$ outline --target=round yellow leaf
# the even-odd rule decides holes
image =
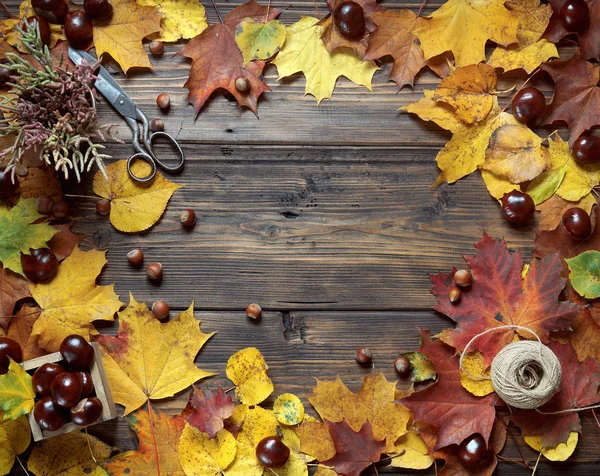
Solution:
[[[305,411],[302,403],[298,397],[288,392],[277,397],[273,409],[275,416],[280,423],[286,425],[295,425],[299,423],[303,420]]]
[[[539,436],[524,436],[525,442],[531,447],[537,451],[541,451],[546,458],[551,461],[566,461],[573,453],[577,445],[579,436],[578,432],[572,431],[569,436],[567,442],[558,444],[556,447],[542,448],[541,442],[543,437]]]
[[[257,405],[266,399],[274,390],[273,384],[267,373],[268,366],[259,350],[255,348],[247,348],[239,351],[234,354],[229,358],[226,369],[226,375],[236,386],[236,397],[243,403],[249,405]]]
[[[429,468],[433,463],[435,459],[427,454],[429,450],[426,444],[420,435],[414,431],[410,431],[399,438],[396,443],[395,450],[397,456],[391,455],[391,459],[390,466],[395,467],[419,470]]]
[[[156,6],[163,15],[160,32],[150,35],[149,38],[159,40],[165,42],[172,42],[181,39],[191,39],[198,35],[207,28],[206,16],[204,7],[198,0],[137,0],[138,4],[144,6]]]
[[[207,434],[202,432],[196,428],[186,424],[178,444],[178,449],[181,466],[188,476],[206,476],[219,475],[232,463],[235,458],[237,450],[236,440],[230,432],[224,429],[219,431],[215,438],[211,439]]]
[[[463,368],[466,370],[460,372],[461,376],[461,384],[464,388],[475,396],[482,397],[490,394],[494,392],[491,380],[472,378],[469,374],[480,377],[489,378],[491,370],[487,369],[483,361],[483,356],[479,351],[467,353],[463,359]]]
[[[31,437],[29,422],[25,416],[15,420],[10,420],[0,424],[0,475],[3,476],[9,474],[14,463],[16,456],[24,452],[29,445]]]

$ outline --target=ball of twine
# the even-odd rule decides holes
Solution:
[[[522,341],[514,342],[506,346],[494,357],[491,367],[491,378],[478,376],[467,373],[470,377],[481,380],[491,380],[493,388],[503,401],[511,406],[522,409],[536,409],[548,402],[560,389],[562,371],[560,362],[554,353],[542,343],[538,336],[530,329],[520,326],[497,326],[473,337],[465,347],[459,363],[461,370],[466,371],[463,367],[463,358],[467,354],[467,350],[476,339],[491,332],[508,329],[519,329],[527,331],[536,337],[537,341]]]

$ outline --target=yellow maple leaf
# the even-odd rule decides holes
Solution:
[[[567,442],[558,444],[556,447],[543,448],[541,443],[543,437],[539,436],[523,436],[526,443],[531,447],[537,451],[540,451],[549,461],[565,461],[572,455],[576,448],[578,442],[579,434],[575,431],[571,431],[568,438]]]
[[[421,119],[427,121],[431,121],[435,123],[439,126],[454,133],[465,127],[463,122],[459,120],[449,107],[440,104],[433,99],[434,91],[430,90],[423,90],[423,97],[418,101],[405,106],[400,109],[415,114]]]
[[[394,452],[396,456],[392,453],[391,457],[390,466],[409,469],[420,470],[429,468],[434,463],[434,458],[428,455],[429,449],[421,436],[416,431],[408,431],[405,435],[401,436],[396,443]]]
[[[464,370],[460,370],[460,380],[461,384],[464,388],[475,396],[482,397],[495,392],[490,378],[490,370],[485,365],[482,354],[477,351],[468,353],[464,356],[462,361]],[[473,377],[471,376],[482,377],[481,379]]]
[[[93,436],[76,431],[68,433],[44,440],[34,447],[28,461],[28,469],[37,476],[79,476],[83,475],[100,476],[105,476],[106,472],[95,462],[108,458],[111,453],[111,447]]]
[[[35,403],[35,392],[33,389],[32,378],[24,369],[21,365],[10,359],[9,369],[7,373],[0,376],[0,408],[3,412],[2,417],[2,421],[11,420],[15,420],[31,412]]]
[[[431,15],[423,20],[414,33],[419,39],[425,55],[425,59],[429,59],[450,50],[454,55],[456,66],[464,66],[485,61],[485,44],[488,39],[498,44],[506,46],[517,41],[516,31],[517,17],[504,6],[504,0],[449,0]]]
[[[335,456],[336,452],[335,446],[326,423],[317,421],[309,421],[305,420],[295,430],[300,439],[300,451],[319,461],[326,461]]]
[[[220,430],[215,437],[211,439],[207,434],[190,425],[186,424],[177,447],[178,449],[180,462],[183,469],[187,475],[212,475],[217,476],[223,474],[225,469],[232,463],[235,458],[237,451],[237,445],[236,440],[230,432],[224,429]]]
[[[201,2],[194,0],[136,0],[139,5],[144,6],[156,6],[163,16],[160,33],[149,35],[149,38],[166,42],[172,42],[182,39],[191,39],[198,35],[208,27],[207,23],[205,9]]]
[[[496,104],[484,122],[469,127],[465,127],[454,133],[451,139],[437,155],[436,159],[438,166],[442,171],[436,180],[434,186],[438,185],[443,182],[453,183],[476,170],[485,160],[485,154],[491,134],[498,128],[507,124],[519,124],[512,114],[501,112]]]
[[[444,78],[436,89],[432,99],[446,104],[453,109],[455,114],[460,120],[469,125],[485,120],[491,111],[496,101],[496,83],[497,77],[493,67],[482,64],[478,64],[457,68]]]
[[[323,420],[328,420],[332,422],[339,422],[345,419],[350,427],[355,431],[359,431],[366,421],[370,421],[375,440],[387,440],[387,451],[393,451],[395,441],[407,431],[407,425],[412,413],[405,407],[395,403],[395,383],[387,381],[381,372],[376,372],[366,376],[358,393],[355,394],[348,389],[339,377],[334,381],[317,381],[317,385],[308,399]]]
[[[519,17],[517,31],[518,44],[506,47],[498,46],[493,52],[487,63],[496,68],[502,68],[505,72],[523,68],[527,73],[531,73],[537,66],[553,57],[558,57],[557,47],[552,42],[541,38],[548,25],[552,12],[552,8],[550,4],[541,5],[539,0],[521,0],[517,2],[508,0],[504,5]]]
[[[549,154],[548,149],[542,146],[543,139],[538,136],[526,126],[521,124],[508,124],[497,128],[491,135],[486,152],[485,161],[480,167],[516,184],[534,179],[549,165]]]
[[[267,373],[268,366],[259,350],[255,348],[245,348],[235,353],[229,358],[226,369],[226,375],[236,386],[236,396],[240,402],[250,405],[257,405],[266,399],[274,390],[273,384]]]
[[[305,93],[313,95],[319,104],[323,99],[331,97],[338,77],[344,76],[356,84],[364,86],[371,91],[372,76],[378,68],[373,61],[364,61],[353,53],[349,48],[340,48],[331,54],[324,45],[321,38],[324,28],[316,23],[320,20],[310,17],[302,17],[299,21],[287,27],[287,36],[283,46],[273,61],[278,70],[279,79],[301,72],[305,75],[306,80]]]
[[[127,160],[122,160],[113,163],[106,167],[106,172],[108,176],[108,182],[102,173],[98,172],[94,177],[93,190],[96,194],[111,201],[110,220],[114,227],[121,231],[133,233],[143,231],[154,225],[160,218],[164,212],[171,195],[182,186],[169,182],[163,175],[158,172],[152,181],[145,183],[140,183],[131,179],[127,171]],[[132,171],[138,176],[146,176],[150,171],[150,165],[145,162],[137,161],[132,164]]]
[[[58,351],[61,343],[66,336],[73,334],[79,334],[89,340],[91,334],[96,332],[92,322],[98,320],[113,321],[115,312],[123,305],[114,291],[114,285],[98,286],[94,283],[106,263],[105,251],[92,250],[85,252],[76,247],[70,256],[65,259],[59,267],[56,277],[48,283],[44,284],[30,285],[31,294],[43,311],[34,323],[31,335],[38,336],[38,345],[49,352]]]
[[[125,414],[129,414],[148,401],[170,397],[199,380],[214,374],[199,369],[194,363],[196,355],[207,340],[214,334],[204,334],[200,328],[200,321],[194,317],[193,304],[188,309],[166,324],[162,324],[148,309],[144,303],[139,303],[130,294],[130,302],[127,308],[119,313],[119,331],[116,337],[101,335],[94,338],[100,345],[104,364],[115,402],[125,406]]]
[[[284,25],[276,19],[265,23],[252,18],[246,18],[239,23],[236,28],[235,39],[236,43],[244,58],[244,65],[253,60],[267,60],[274,56],[280,49],[284,42],[286,37],[286,29]]]
[[[31,433],[28,418],[24,416],[16,420],[9,420],[0,424],[0,476],[6,475],[10,473],[16,457],[22,453],[28,448],[31,438]]]
[[[149,35],[160,31],[161,16],[156,7],[147,7],[136,4],[135,0],[112,0],[113,8],[113,14],[109,22],[95,24],[93,31],[93,39],[97,56],[107,53],[118,63],[126,74],[132,67],[152,67],[142,44],[142,40]]]

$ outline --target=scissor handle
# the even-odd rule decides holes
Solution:
[[[127,164],[127,170],[130,177],[135,181],[141,183],[145,183],[151,181],[155,177],[157,166],[154,158],[144,152],[139,152],[134,154],[128,159]],[[151,166],[151,170],[149,174],[142,177],[135,175],[132,169],[132,163],[136,161],[136,160],[140,160],[147,163]]]
[[[183,167],[185,158],[184,153],[176,139],[166,132],[158,131],[151,134],[145,142],[146,149],[155,161],[157,166],[164,170],[171,172],[179,172]],[[163,162],[159,159],[153,149],[155,139],[163,137],[174,146],[179,155],[179,161],[174,165],[170,165]]]

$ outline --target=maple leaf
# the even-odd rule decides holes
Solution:
[[[600,307],[599,302],[595,301],[581,311],[572,324],[572,330],[568,335],[568,339],[561,339],[561,342],[568,340],[571,344],[577,355],[579,361],[582,361],[589,357],[595,360],[600,360]],[[571,291],[568,298],[573,302],[587,304],[584,300]]]
[[[494,396],[476,397],[462,387],[458,359],[453,349],[440,340],[432,341],[429,337],[429,331],[420,330],[422,343],[420,351],[432,361],[438,373],[438,381],[434,384],[421,391],[402,399],[401,403],[409,408],[413,413],[414,422],[423,422],[438,427],[437,439],[434,450],[453,444],[459,444],[467,437],[475,433],[481,434],[487,443],[490,436],[495,417],[494,402]]]
[[[581,51],[577,50],[573,57],[568,60],[553,61],[541,66],[544,71],[548,72],[555,84],[555,91],[552,102],[546,109],[547,115],[545,119],[545,124],[551,124],[556,121],[563,121],[569,126],[569,145],[572,146],[574,141],[586,130],[600,124],[600,118],[597,113],[600,108],[600,88],[597,84],[600,80],[600,65],[590,63],[583,58]]]
[[[589,357],[580,363],[571,345],[552,342],[548,345],[561,362],[562,376],[560,388],[552,400],[538,410],[517,410],[512,413],[510,418],[522,431],[524,435],[536,435],[542,437],[541,444],[543,448],[554,447],[561,443],[566,443],[572,431],[581,433],[582,429],[579,417],[577,412],[560,413],[548,415],[543,412],[554,412],[573,409],[592,405],[600,401],[599,389],[600,375],[600,362]]]
[[[353,430],[347,422],[344,420],[340,422],[334,422],[326,421],[331,436],[335,446],[336,454],[333,458],[322,462],[324,465],[333,467],[336,472],[348,476],[359,476],[361,472],[372,464],[378,462],[386,447],[385,441],[379,441],[374,438],[370,422],[366,421],[358,432]]]
[[[369,34],[376,30],[376,26],[372,20],[372,14],[376,12],[381,12],[385,9],[375,0],[355,0],[363,8],[365,23],[365,31],[361,37],[357,38],[349,38],[343,35],[335,25],[333,20],[333,16],[331,13],[317,23],[323,28],[322,33],[320,37],[327,50],[332,53],[339,48],[345,48],[351,50],[359,56],[363,58],[370,38]],[[339,4],[345,0],[327,0],[328,7],[332,13]]]
[[[161,474],[166,474],[172,476],[184,476],[185,474],[179,459],[178,446],[186,422],[177,416],[171,416],[150,406],[146,409],[140,409],[126,417],[130,427],[137,435],[139,446],[138,451],[129,451],[115,456],[109,460],[103,461],[99,464],[111,475],[121,475],[125,474],[146,475],[156,474],[159,469]]]
[[[323,461],[328,460],[335,456],[336,452],[335,446],[326,423],[317,421],[310,421],[304,420],[295,430],[300,439],[300,448],[301,452],[306,454],[319,461]]]
[[[523,261],[520,252],[510,252],[504,240],[495,240],[486,233],[475,246],[478,251],[474,257],[464,256],[473,277],[473,288],[463,294],[460,303],[449,303],[448,292],[455,271],[449,274],[442,273],[431,276],[432,292],[438,299],[435,309],[451,318],[458,326],[454,329],[445,330],[439,335],[442,341],[460,351],[476,335],[488,329],[504,325],[516,325],[526,327],[535,332],[544,343],[548,342],[550,331],[566,330],[583,307],[569,302],[562,302],[557,300],[567,281],[561,277],[563,263],[557,253],[540,260],[533,260],[526,275],[522,278]],[[519,334],[518,330],[507,329],[479,337],[469,348],[482,353],[486,366],[490,365],[494,356],[518,334],[527,339],[534,338],[528,333]]]
[[[129,176],[126,160],[121,160],[108,165],[105,169],[108,178],[108,182],[102,172],[98,172],[94,177],[93,190],[96,194],[111,201],[110,220],[116,229],[126,232],[138,232],[146,230],[155,224],[163,214],[166,208],[167,204],[173,193],[182,187],[169,181],[158,171],[152,181],[143,183],[135,181]],[[146,176],[150,171],[150,166],[147,162],[137,161],[132,164],[132,172],[138,176]]]
[[[0,475],[5,475],[9,474],[17,456],[24,452],[28,448],[31,438],[31,433],[29,423],[27,417],[22,417],[16,420],[9,420],[0,424]]]
[[[279,79],[302,71],[306,79],[305,94],[312,94],[316,99],[318,104],[324,99],[330,98],[333,92],[337,78],[344,76],[356,84],[364,86],[371,91],[372,76],[378,68],[373,61],[363,61],[347,48],[340,48],[331,53],[327,50],[320,39],[323,29],[318,23],[317,19],[310,17],[302,17],[299,21],[287,27],[287,36],[284,45],[273,61],[278,70]]]
[[[284,25],[277,20],[272,20],[266,23],[260,22],[252,18],[247,18],[237,25],[235,37],[236,43],[242,54],[244,59],[244,66],[249,62],[253,60],[268,60],[276,54],[284,43],[286,35],[286,30]]]
[[[421,22],[421,18],[410,10],[385,10],[381,12],[375,12],[370,15],[371,20],[378,26],[369,36],[368,46],[364,55],[364,60],[374,60],[390,55],[393,59],[393,65],[388,79],[394,81],[400,89],[406,85],[413,86],[415,76],[425,65],[423,52],[413,32]]]
[[[534,179],[546,168],[549,162],[549,154],[548,149],[542,146],[543,139],[538,136],[526,126],[509,124],[498,128],[491,135],[486,152],[486,159],[481,168],[509,181],[516,184]]]
[[[195,108],[197,115],[213,91],[221,88],[230,92],[236,99],[239,105],[249,107],[256,115],[258,98],[263,92],[271,90],[262,79],[262,73],[265,63],[261,61],[252,62],[244,67],[244,59],[235,41],[235,31],[239,23],[248,17],[263,23],[276,18],[280,14],[278,10],[259,5],[255,0],[251,0],[243,5],[237,7],[225,17],[222,24],[215,24],[210,26],[199,35],[187,43],[177,54],[191,59],[192,63],[189,77],[184,86],[190,91],[188,98]],[[246,78],[250,84],[248,92],[240,92],[235,86],[235,80],[241,76]]]
[[[47,352],[38,345],[38,337],[31,335],[33,327],[41,312],[41,308],[35,307],[23,306],[19,311],[15,317],[10,323],[6,336],[16,341],[22,348],[24,361],[47,355]]]
[[[517,41],[517,16],[504,6],[504,0],[449,0],[431,15],[424,20],[414,33],[419,38],[426,60],[448,51],[453,53],[457,67],[475,64],[485,60],[485,44],[488,39],[500,45],[506,46]]]
[[[495,96],[496,82],[497,77],[493,67],[482,64],[457,68],[440,82],[431,100],[444,103],[454,110],[454,114],[463,122],[470,125],[485,120],[490,113],[497,100]]]
[[[70,256],[64,260],[59,267],[56,277],[48,283],[42,283],[30,286],[30,293],[43,311],[33,325],[32,336],[38,336],[38,342],[40,346],[50,352],[58,351],[61,343],[67,335],[78,334],[89,340],[90,334],[95,332],[93,321],[100,320],[113,321],[115,312],[122,306],[118,296],[114,292],[114,285],[99,286],[94,283],[106,263],[105,256],[106,252],[94,250],[85,252],[76,247]]]
[[[95,437],[78,431],[72,431],[65,434],[45,439],[38,444],[34,446],[27,463],[28,470],[37,476],[71,476],[80,475],[103,476],[104,472],[96,462],[108,458],[111,453],[111,447]]]
[[[562,216],[565,211],[573,207],[579,207],[585,210],[590,215],[592,208],[596,203],[595,197],[590,193],[579,200],[574,202],[566,201],[557,195],[553,195],[547,200],[536,206],[536,210],[541,214],[538,224],[538,230],[543,231],[550,231],[555,229],[561,222]]]
[[[422,98],[418,101],[402,107],[400,110],[404,110],[410,113],[416,114],[419,118],[425,121],[432,121],[442,128],[455,133],[465,128],[464,123],[458,119],[451,109],[445,105],[439,103],[433,99],[434,91],[424,89]]]
[[[226,430],[222,429],[216,433],[215,437],[210,437],[205,433],[194,427],[186,424],[178,445],[179,458],[182,466],[186,474],[190,475],[215,476],[227,474],[226,468],[234,461],[237,451],[237,445],[234,436]]]
[[[163,16],[162,18],[160,32],[148,36],[152,39],[167,42],[172,42],[182,39],[189,39],[195,37],[208,27],[207,23],[205,10],[203,5],[198,0],[136,0],[139,5],[144,6],[155,6]]]
[[[0,376],[0,408],[3,412],[1,421],[11,420],[15,420],[31,412],[34,405],[35,392],[33,389],[32,378],[24,369],[21,365],[10,359],[9,368],[7,373]]]
[[[274,390],[273,384],[267,373],[268,366],[259,350],[255,348],[245,348],[232,355],[228,360],[226,368],[226,375],[236,386],[236,396],[240,402],[250,405],[257,405],[266,399]]]
[[[209,391],[205,391],[194,385],[188,404],[182,412],[181,417],[191,425],[203,432],[208,434],[209,438],[214,438],[219,431],[224,428],[223,422],[232,415],[234,408],[231,396],[227,395],[221,387],[215,392]]]
[[[200,323],[193,315],[193,305],[174,319],[162,325],[143,303],[138,303],[131,294],[129,307],[119,313],[119,329],[116,337],[103,335],[95,336],[94,340],[100,344],[105,368],[116,402],[125,406],[125,414],[129,414],[148,401],[169,397],[186,388],[193,383],[212,374],[201,370],[194,364],[194,358],[204,344],[213,334],[204,334],[200,328]]]
[[[118,63],[126,74],[133,67],[152,68],[146,52],[143,47],[142,40],[149,35],[160,31],[161,16],[156,7],[149,7],[137,5],[135,0],[112,0],[113,12],[110,22],[94,24],[93,39],[97,57],[100,58],[102,54],[107,53]]]
[[[16,302],[30,295],[27,281],[21,276],[12,271],[5,269],[0,263],[0,327],[7,330],[10,322],[13,317],[13,313]]]
[[[586,0],[589,10],[589,25],[581,32],[577,32],[578,39],[586,58],[600,60],[600,30],[599,26],[600,12],[600,1],[596,0]],[[552,6],[553,12],[550,22],[543,36],[554,43],[558,43],[563,37],[573,33],[566,29],[560,17],[560,11],[566,0],[549,0],[549,4]]]
[[[392,450],[397,439],[406,432],[408,422],[410,418],[410,412],[401,405],[395,403],[395,383],[387,381],[381,371],[366,375],[358,394],[354,394],[347,388],[339,377],[332,382],[317,381],[317,385],[308,399],[323,420],[338,422],[345,420],[354,431],[360,431],[366,421],[370,421],[375,439],[386,440],[388,450]]]
[[[11,270],[19,274],[23,274],[21,263],[21,253],[30,255],[30,249],[47,248],[47,242],[58,232],[46,223],[33,223],[44,216],[37,211],[36,199],[30,198],[21,198],[14,207],[9,210],[4,203],[0,203],[0,262],[4,265],[4,269]]]
[[[506,47],[498,46],[493,52],[487,63],[496,68],[502,68],[505,72],[523,68],[527,73],[531,73],[537,67],[551,58],[558,57],[558,50],[552,42],[541,38],[548,24],[553,8],[547,4],[541,5],[539,0],[521,0],[517,1],[506,1],[505,6],[519,16],[517,31],[518,44]]]

